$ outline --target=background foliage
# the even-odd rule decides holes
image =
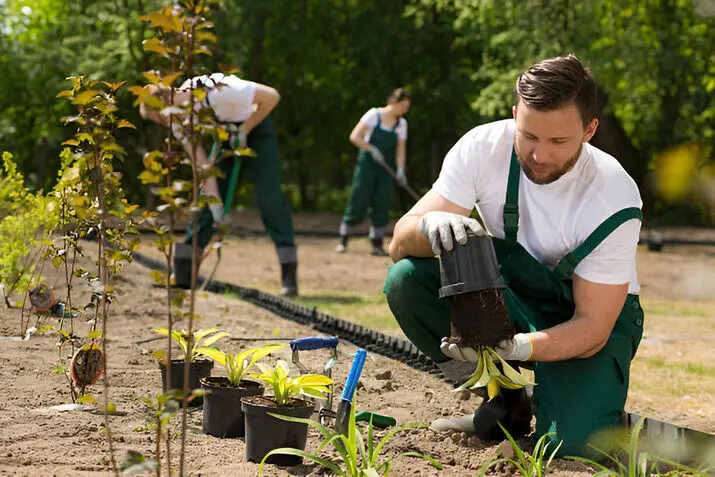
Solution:
[[[593,143],[615,155],[638,182],[645,199],[647,219],[664,223],[713,223],[712,207],[694,196],[713,161],[715,110],[715,19],[703,15],[705,1],[684,0],[342,0],[225,0],[212,15],[220,41],[215,56],[203,58],[206,71],[218,69],[217,63],[237,65],[245,78],[272,85],[283,94],[277,110],[285,188],[295,209],[342,212],[357,152],[346,137],[366,108],[382,104],[392,88],[408,85],[416,97],[409,115],[408,176],[416,189],[427,189],[437,175],[444,155],[459,136],[477,124],[509,116],[514,81],[519,71],[542,57],[575,52],[593,69],[599,81],[604,102],[600,130]],[[159,0],[0,0],[0,149],[12,152],[29,187],[49,189],[55,180],[61,139],[67,136],[59,119],[69,113],[67,104],[55,99],[67,76],[82,74],[111,81],[139,82],[140,72],[155,66],[140,46],[149,33],[139,17],[165,4]],[[119,98],[120,114],[138,125],[139,132],[117,136],[128,153],[122,168],[124,185],[132,201],[142,203],[151,199],[137,178],[143,152],[157,147],[164,134],[154,125],[142,122],[131,106],[132,98],[126,93]],[[683,157],[684,151],[697,155],[687,160],[689,171],[677,196],[659,194],[657,176],[649,172],[659,167],[659,157]],[[400,195],[395,215],[410,207],[409,197]],[[243,187],[244,204],[250,205],[250,187]],[[680,154],[666,154],[685,145]]]

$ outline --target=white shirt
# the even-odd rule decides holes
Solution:
[[[365,141],[368,142],[372,133],[378,122],[379,108],[371,108],[361,117],[360,122],[368,126],[368,130],[364,138]],[[408,128],[406,119],[402,117],[397,120],[399,121],[395,129],[398,139],[405,140],[407,139],[407,134]],[[385,131],[392,131],[392,127],[389,128],[385,126],[383,117],[380,114],[380,128]]]
[[[519,219],[518,242],[541,263],[552,270],[563,256],[574,250],[603,222],[615,212],[628,207],[643,207],[637,186],[616,159],[588,143],[584,143],[579,159],[573,168],[553,183],[540,185],[531,182],[521,170],[519,186]],[[489,233],[497,238],[504,238],[503,212],[511,154],[516,128],[514,120],[509,119],[478,126],[463,136],[447,154],[439,177],[432,187],[447,200],[470,210],[475,205]],[[579,263],[573,273],[589,281],[606,284],[618,284],[629,283],[629,293],[636,293],[640,290],[636,269],[636,251],[641,222],[632,218],[620,226]]]
[[[221,73],[214,73],[209,76],[205,75],[193,78],[184,82],[180,89],[188,89],[191,83],[197,88],[199,80],[208,90],[206,104],[210,105],[219,121],[224,122],[242,122],[249,118],[256,108],[254,101],[256,83],[239,78],[234,75],[225,75]]]

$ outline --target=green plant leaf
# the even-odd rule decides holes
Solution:
[[[302,457],[311,460],[316,463],[331,470],[340,476],[348,477],[345,472],[334,464],[327,460],[301,450],[290,448],[279,448],[271,451],[265,455],[259,466],[259,476],[262,476],[263,467],[265,464],[267,458],[273,455],[290,455]]]
[[[195,353],[198,355],[203,355],[215,361],[221,365],[225,367],[227,366],[227,356],[224,352],[219,350],[215,348],[203,347],[199,347],[201,348],[196,348]]]
[[[83,395],[77,399],[77,402],[83,404],[96,404],[96,399],[90,394],[85,394]]]
[[[123,475],[132,475],[156,471],[157,463],[154,459],[147,459],[144,455],[137,451],[129,450],[125,459],[120,465],[120,470]]]

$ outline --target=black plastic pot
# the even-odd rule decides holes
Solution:
[[[267,453],[277,448],[288,447],[301,450],[305,449],[308,430],[308,424],[285,421],[269,415],[269,413],[308,419],[311,415],[314,409],[313,403],[301,400],[293,400],[294,407],[277,407],[272,397],[255,396],[253,397],[242,398],[242,409],[245,414],[245,427],[246,457],[247,461],[260,463]],[[267,463],[283,466],[292,466],[302,464],[302,457],[287,455],[273,455],[267,459]]]
[[[241,406],[241,398],[264,394],[264,388],[259,382],[243,379],[240,387],[233,387],[226,377],[207,377],[200,380],[202,388],[210,392],[204,397],[203,416],[203,433],[219,437],[243,437],[245,433],[244,413]]]
[[[498,263],[491,237],[486,236],[482,237],[469,234],[467,244],[461,245],[454,240],[454,248],[450,251],[441,250],[440,261],[441,287],[439,291],[439,298],[488,289],[503,289],[505,285],[499,270]]]
[[[165,361],[159,361],[159,366],[161,370],[162,380],[162,386],[163,392],[172,389],[183,389],[184,367],[184,359],[171,360],[171,382],[167,387],[166,370],[166,365]],[[193,390],[200,387],[200,379],[210,376],[214,363],[212,360],[197,360],[190,364],[189,377],[189,389]],[[198,396],[189,401],[189,406],[200,406],[203,402],[203,398]]]

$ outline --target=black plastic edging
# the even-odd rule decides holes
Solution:
[[[421,352],[409,341],[394,337],[318,311],[316,307],[310,308],[283,297],[271,294],[258,289],[244,287],[212,279],[205,290],[217,293],[230,292],[253,304],[269,311],[281,317],[310,327],[318,331],[335,336],[367,350],[401,362],[415,369],[446,379],[441,371],[432,360]],[[662,434],[665,438],[702,444],[715,445],[715,435],[664,422],[653,418],[645,417],[644,428],[646,435],[653,436]],[[132,252],[135,261],[151,269],[167,271],[164,264],[137,252]],[[626,412],[626,419],[630,428],[634,427],[642,416]],[[203,284],[204,277],[200,276],[197,280],[199,285]]]
[[[318,311],[316,307],[310,308],[280,296],[275,295],[256,289],[223,282],[214,279],[207,285],[206,290],[216,293],[224,293],[228,292],[239,296],[246,301],[265,309],[281,317],[310,327],[320,332],[336,336],[340,339],[365,349],[402,362],[414,368],[443,378],[443,374],[432,360],[421,352],[409,341],[394,337]],[[137,252],[133,252],[133,260],[151,269],[166,271],[165,265],[159,261]],[[200,276],[197,280],[197,286],[203,285],[204,277]]]

